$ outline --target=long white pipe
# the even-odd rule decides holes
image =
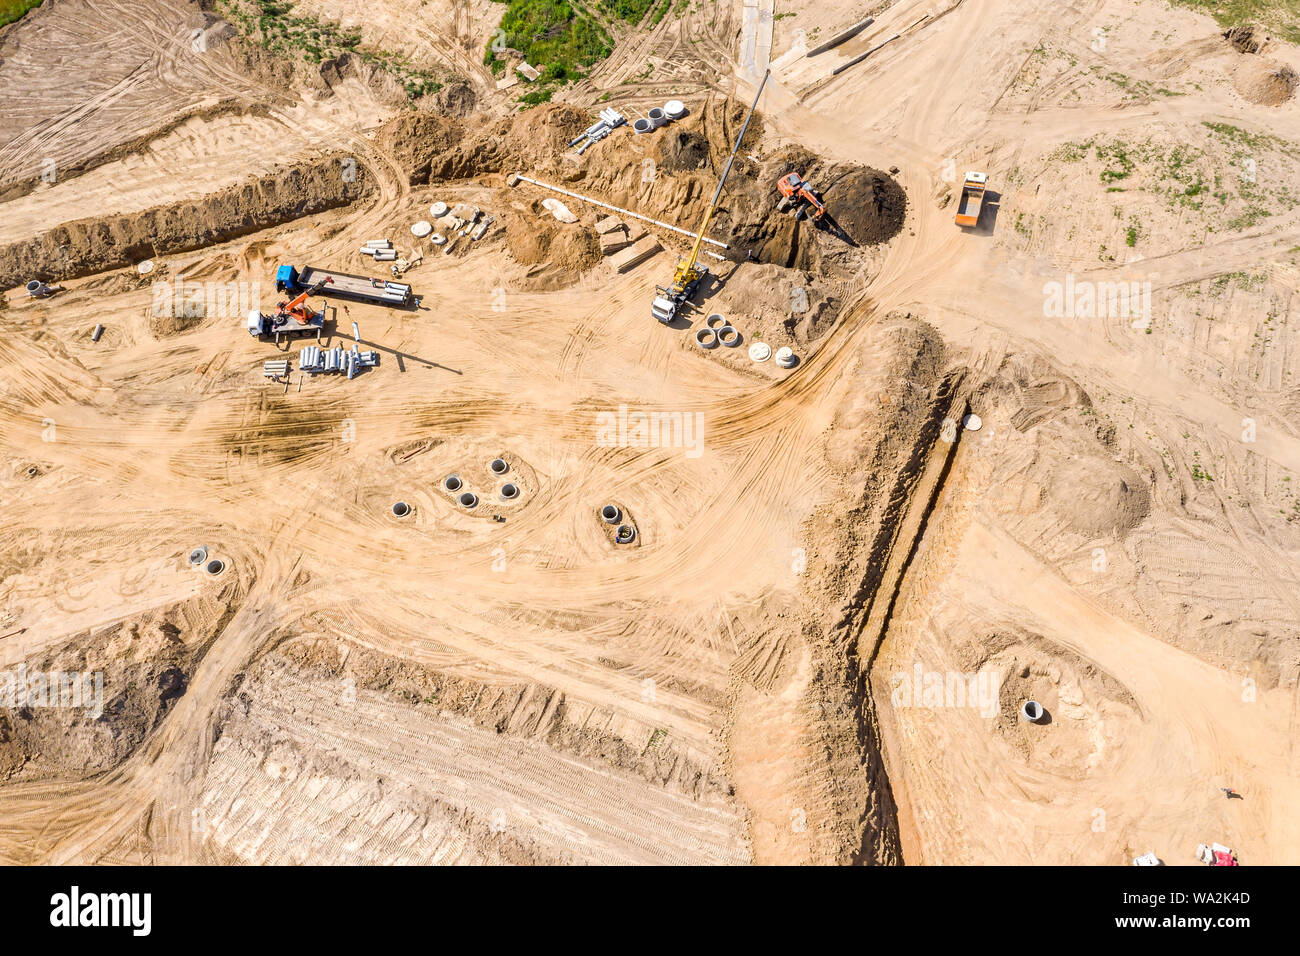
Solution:
[[[625,215],[644,221],[689,237],[695,239],[695,234],[690,231],[619,207],[518,174],[515,174],[518,179],[561,194]],[[724,249],[728,249],[729,245],[705,237],[703,241]]]

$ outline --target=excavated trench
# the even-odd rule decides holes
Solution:
[[[135,213],[86,218],[62,224],[34,238],[0,246],[0,288],[14,287],[33,279],[51,281],[74,278],[127,266],[148,258],[193,250],[230,240],[309,215],[347,205],[371,194],[375,188],[369,170],[351,157],[340,154],[298,164],[262,177],[250,179],[197,200],[184,200]]]

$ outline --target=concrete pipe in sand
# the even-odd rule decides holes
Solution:
[[[477,496],[471,492],[468,491],[461,493],[458,499],[460,505],[468,509],[476,507],[478,500]]]
[[[648,118],[653,127],[657,128],[662,126],[669,121],[663,109],[659,107],[652,107],[648,113]]]
[[[518,498],[519,492],[517,485],[510,483],[506,483],[501,488],[499,493],[501,500],[508,501]]]
[[[620,509],[616,506],[611,504],[606,504],[601,508],[600,513],[601,518],[607,523],[612,524],[617,524],[622,517]]]
[[[455,493],[459,491],[463,484],[458,475],[454,474],[447,476],[444,480],[444,487],[447,491]]]
[[[719,313],[714,313],[707,316],[704,324],[707,328],[716,332],[729,325],[725,316]]]
[[[205,570],[209,575],[214,576],[220,575],[225,570],[225,563],[219,559],[214,559],[207,562]]]
[[[398,501],[392,505],[392,514],[399,518],[403,518],[409,516],[412,510],[408,503],[402,501]]]
[[[208,552],[206,547],[201,546],[194,549],[190,552],[188,557],[189,563],[193,566],[198,566],[204,563],[207,558]]]
[[[1044,709],[1041,704],[1032,700],[1026,700],[1022,705],[1021,712],[1024,717],[1031,722],[1038,722],[1044,716]]]
[[[504,459],[496,458],[489,463],[489,468],[494,475],[501,475],[506,473],[509,469],[508,463]]]
[[[705,349],[711,349],[716,347],[718,340],[718,336],[713,330],[706,327],[698,329],[694,337],[698,346]]]
[[[724,346],[731,348],[739,346],[741,342],[741,335],[734,327],[727,325],[717,331],[717,337],[719,342]]]
[[[624,524],[620,524],[616,531],[616,541],[619,543],[629,543],[635,539],[636,533],[635,529],[630,525]]]
[[[638,134],[647,133],[656,127],[647,119],[639,118],[633,122],[633,131]]]

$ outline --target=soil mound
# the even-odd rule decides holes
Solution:
[[[431,166],[436,161],[440,161],[459,144],[464,134],[463,126],[459,122],[428,112],[405,112],[384,124],[375,135],[375,142],[377,147],[391,154],[407,173],[409,184],[429,183]]]
[[[541,291],[564,287],[572,284],[576,276],[585,272],[599,261],[600,253],[595,233],[580,224],[562,224],[535,210],[531,213],[514,210],[503,214],[507,250],[516,261],[529,268],[527,274],[530,288]]]
[[[1242,97],[1254,104],[1269,106],[1280,106],[1292,100],[1300,83],[1300,76],[1290,67],[1272,60],[1252,57],[1241,61],[1233,71],[1232,78],[1233,86]]]

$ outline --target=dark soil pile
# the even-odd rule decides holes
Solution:
[[[1245,54],[1254,54],[1259,53],[1263,45],[1262,39],[1256,33],[1256,28],[1252,25],[1247,24],[1232,27],[1222,35],[1238,52]]]

